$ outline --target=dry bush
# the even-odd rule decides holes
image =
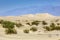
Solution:
[[[55,29],[56,30],[60,30],[60,26],[56,26]]]
[[[48,31],[51,31],[51,28],[47,26],[44,26],[46,27],[42,27]]]
[[[26,24],[31,25],[30,23],[26,23]]]
[[[57,23],[57,25],[60,25],[60,23]]]
[[[40,21],[34,21],[33,20],[32,25],[38,25]]]
[[[34,27],[30,28],[30,30],[34,32],[37,31],[37,27]]]
[[[54,28],[56,26],[54,25],[56,24],[52,23],[51,22],[50,27]]]
[[[42,27],[48,31],[59,30],[60,30],[60,26],[55,26],[55,24],[53,23],[48,27],[49,26],[44,27]]]
[[[46,25],[48,24],[44,21],[42,21],[43,26],[44,25]]]
[[[14,25],[16,25],[16,27],[20,27],[24,26],[20,23],[18,23]]]
[[[17,31],[14,29],[7,29],[5,30],[6,34],[17,34]]]
[[[29,31],[30,30],[26,29],[22,31],[25,33],[29,33]]]

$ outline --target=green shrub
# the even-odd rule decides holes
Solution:
[[[44,25],[46,25],[48,24],[44,21],[42,21],[43,26]]]
[[[19,27],[24,26],[20,23],[16,24],[16,27]]]
[[[6,34],[17,34],[17,31],[14,29],[7,29],[5,30]]]
[[[26,29],[22,31],[24,31],[24,33],[29,33],[29,31],[30,30]]]
[[[12,22],[8,21],[4,21],[2,24],[3,28],[14,28],[14,25],[16,25]]]
[[[34,32],[38,30],[37,29],[36,27],[33,27],[29,29]]]
[[[32,25],[38,25],[40,21],[34,21],[33,20]]]

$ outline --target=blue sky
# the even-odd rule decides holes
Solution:
[[[53,15],[60,16],[60,0],[0,0],[0,16],[15,16],[19,15],[30,14],[43,13],[49,13]]]

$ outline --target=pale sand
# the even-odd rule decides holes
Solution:
[[[37,26],[38,30],[37,32],[33,32],[29,31],[31,32],[27,34],[22,31],[25,29],[27,29],[32,28],[30,26],[25,24],[27,19],[29,23],[30,22],[31,22],[35,20],[44,20],[49,23],[47,24],[50,24],[50,22],[54,22],[56,18],[59,19],[60,19],[60,17],[53,16],[47,13],[43,14],[39,14],[33,15],[32,14],[28,15],[18,16],[12,16],[0,17],[0,19],[6,20],[19,23],[20,22],[26,26],[19,28],[14,28],[16,29],[18,33],[17,34],[7,35],[6,35],[4,31],[5,31],[5,29],[1,27],[1,24],[0,27],[0,40],[56,40],[60,39],[60,35],[57,34],[60,34],[60,32],[58,31],[46,32],[44,32],[44,31],[43,27],[42,29],[43,25],[39,25]],[[34,24],[33,26],[35,26]],[[20,20],[20,21],[19,22],[19,20]],[[60,21],[59,20],[59,22],[60,22]],[[40,32],[39,33],[39,31],[40,31]]]

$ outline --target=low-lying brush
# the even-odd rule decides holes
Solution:
[[[3,28],[14,28],[14,24],[15,25],[13,22],[7,21],[3,21],[2,24]]]
[[[48,24],[44,21],[42,21],[43,26],[44,25],[46,25]]]
[[[46,29],[47,31],[51,31],[51,28],[47,26],[42,28]]]
[[[15,23],[16,27],[20,27],[24,26],[20,23],[16,24]]]
[[[17,31],[14,29],[7,29],[5,30],[6,34],[17,34]]]
[[[29,33],[29,31],[30,30],[26,29],[22,31],[24,31],[24,33]]]
[[[32,25],[38,25],[40,21],[34,21],[33,20]]]
[[[34,27],[30,28],[30,30],[34,32],[37,31],[37,27]]]
[[[8,21],[4,21],[2,19],[0,23],[2,24],[3,28],[6,28],[6,32],[5,30],[6,34],[17,34],[17,32],[14,28],[15,23]]]
[[[48,31],[59,30],[60,30],[60,26],[55,26],[55,24],[53,22],[49,27],[47,26],[43,28],[46,29]]]
[[[55,29],[56,30],[60,30],[60,26],[56,26]]]
[[[51,23],[50,27],[54,28],[55,27],[56,27],[54,23]]]
[[[4,20],[0,20],[0,24],[2,24]]]
[[[26,24],[31,25],[30,23],[26,23]]]

